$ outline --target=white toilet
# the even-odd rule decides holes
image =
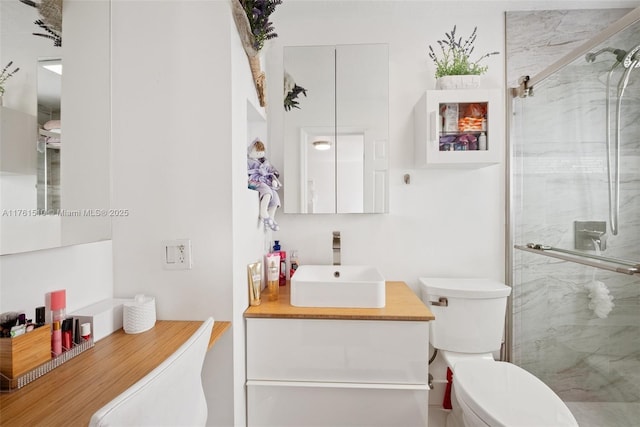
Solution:
[[[493,353],[500,349],[504,327],[506,304],[511,288],[496,281],[480,279],[420,278],[422,298],[434,314],[436,320],[430,322],[430,342],[438,351],[453,373],[452,402],[452,412],[447,416],[446,427],[471,426],[523,426],[540,427],[579,426],[571,412],[558,396],[540,380],[525,370],[513,364],[494,360]]]

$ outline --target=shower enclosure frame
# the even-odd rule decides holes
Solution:
[[[522,243],[514,241],[514,209],[512,209],[513,193],[513,188],[512,184],[514,171],[512,161],[512,152],[511,141],[513,137],[512,118],[514,111],[514,98],[532,96],[535,90],[535,86],[577,59],[582,58],[588,53],[611,37],[636,23],[640,22],[640,6],[631,11],[580,46],[574,49],[561,58],[550,65],[534,76],[522,76],[519,80],[520,87],[511,87],[507,89],[505,97],[507,120],[505,120],[506,133],[508,140],[505,150],[506,184],[505,192],[506,196],[505,211],[506,224],[505,241],[506,248],[505,255],[505,276],[507,285],[514,287],[514,269],[513,262],[516,243]],[[513,356],[513,298],[508,298],[505,324],[504,343],[501,353],[501,359],[512,362]],[[505,39],[505,52],[506,50],[506,37]]]

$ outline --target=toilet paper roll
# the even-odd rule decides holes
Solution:
[[[132,301],[125,302],[123,308],[123,328],[126,334],[135,334],[147,331],[155,326],[156,318],[155,298],[142,295],[136,295]]]

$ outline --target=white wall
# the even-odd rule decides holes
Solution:
[[[257,98],[250,75],[249,67],[226,1],[178,1],[158,2],[117,0],[113,9],[113,204],[130,211],[130,215],[113,223],[115,295],[124,297],[140,293],[156,296],[158,319],[203,319],[211,315],[216,320],[233,321],[232,328],[206,357],[204,379],[209,408],[209,425],[244,425],[244,325],[242,313],[248,305],[247,263],[258,261],[264,249],[262,229],[258,227],[258,193],[247,189],[246,148],[258,126],[248,123],[248,102],[257,106]],[[164,270],[161,263],[162,241],[187,237],[192,243],[193,266],[192,270]],[[260,121],[260,114],[253,112],[252,121]]]
[[[58,289],[67,289],[67,313],[101,300],[113,296],[113,281],[111,257],[112,249],[112,241],[105,241],[95,243],[4,256],[0,256],[0,312],[24,310],[29,318],[35,318],[35,307],[45,305],[45,294]]]
[[[428,45],[433,44],[456,24],[460,35],[469,35],[476,24],[479,32],[476,50],[479,54],[495,50],[503,51],[503,12],[506,5],[490,2],[474,3],[474,7],[456,6],[455,16],[451,14],[451,6],[440,2],[284,2],[273,16],[278,35],[270,47],[268,60],[270,141],[272,149],[268,154],[276,166],[283,165],[283,111],[281,98],[282,46],[363,43],[389,43],[390,71],[390,212],[383,215],[320,215],[308,216],[279,213],[280,232],[276,233],[286,249],[298,249],[301,264],[332,262],[331,231],[342,231],[342,263],[347,264],[377,264],[387,279],[404,281],[415,288],[419,276],[479,276],[502,279],[504,274],[504,164],[473,170],[415,170],[413,164],[413,128],[412,109],[424,91],[434,87],[433,66],[427,54]],[[490,72],[485,76],[484,87],[501,89],[503,79],[503,56],[493,56],[488,62]],[[405,185],[402,178],[405,173],[411,174],[411,185]],[[303,110],[305,98],[299,103]]]

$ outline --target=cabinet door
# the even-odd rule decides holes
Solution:
[[[499,90],[435,90],[424,93],[414,110],[414,128],[416,167],[481,167],[499,163],[503,152],[504,130],[504,100],[501,99]]]
[[[390,427],[414,427],[427,425],[428,405],[428,391],[426,386],[361,385],[353,384],[265,382],[257,381],[248,381],[247,386],[248,410],[247,419],[249,427],[260,426],[294,427],[309,426],[327,426],[338,427],[343,426]]]
[[[247,319],[247,380],[311,381],[410,384],[426,384],[428,375],[428,322],[406,321],[382,321],[311,319]]]

